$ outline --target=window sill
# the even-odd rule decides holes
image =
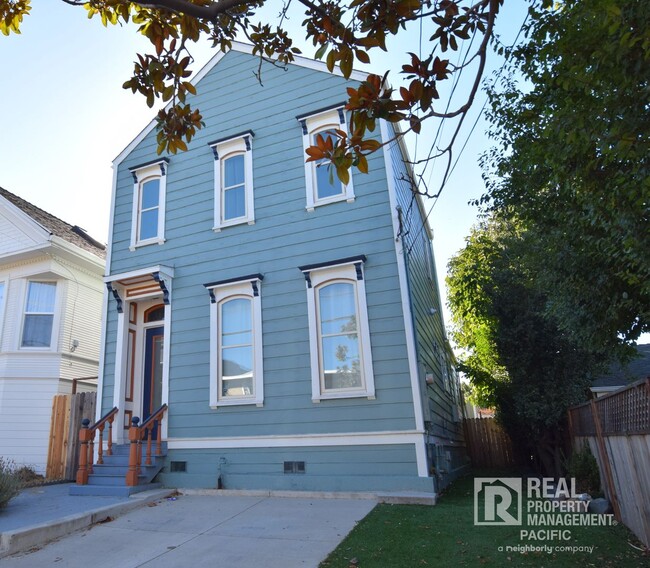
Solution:
[[[145,241],[141,241],[137,243],[131,245],[129,248],[130,251],[134,251],[138,248],[155,244],[161,245],[165,243],[167,239],[154,238],[156,239],[149,239]]]
[[[342,392],[338,393],[322,394],[316,397],[312,397],[312,403],[320,403],[321,401],[332,400],[355,398],[366,398],[369,400],[376,400],[374,393],[370,393],[366,391],[355,391],[353,392]]]
[[[211,404],[210,407],[213,410],[217,410],[221,407],[232,406],[252,406],[254,405],[260,408],[263,407],[263,400],[249,399],[239,399],[235,400],[226,400],[218,401],[217,404]]]
[[[252,225],[256,224],[254,219],[240,218],[242,219],[238,219],[231,221],[225,222],[220,225],[216,225],[211,229],[215,232],[220,232],[222,229],[234,226],[243,225],[245,224]]]
[[[343,195],[336,196],[325,200],[320,200],[309,205],[305,208],[309,212],[313,212],[315,208],[327,205],[334,203],[344,202],[352,203],[356,200],[354,196],[347,197],[349,196],[343,194]]]

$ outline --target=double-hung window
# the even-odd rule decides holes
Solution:
[[[311,212],[317,206],[340,201],[354,201],[354,191],[351,177],[348,184],[344,184],[339,180],[333,167],[325,159],[313,162],[305,162],[306,192],[306,209]],[[317,144],[319,136],[325,141],[330,140],[334,143],[338,140],[334,130],[347,131],[344,109],[342,105],[335,108],[297,117],[302,129],[303,137],[303,148],[306,152],[307,148]]]
[[[218,231],[225,227],[246,223],[254,224],[253,179],[252,156],[252,139],[254,135],[252,131],[247,132],[231,137],[209,143],[214,155],[214,230]]]
[[[307,290],[312,385],[312,401],[317,402],[323,399],[361,397],[374,398],[375,393],[363,267],[366,258],[361,256],[329,263],[299,267],[305,275]]]
[[[28,281],[22,333],[21,348],[51,348],[56,294],[56,282],[49,282]]]
[[[131,241],[131,250],[143,245],[164,243],[166,187],[166,179],[168,159],[164,158],[157,161],[130,168],[134,182]]]
[[[227,405],[255,404],[261,406],[263,402],[263,367],[261,317],[261,275],[254,275],[239,279],[206,284],[210,295],[211,306],[210,335],[210,406],[214,408]]]

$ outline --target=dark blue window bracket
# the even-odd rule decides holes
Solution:
[[[152,273],[152,277],[158,284],[163,294],[163,302],[166,306],[170,304],[169,297],[169,291],[166,286],[165,282],[160,276],[159,272]]]

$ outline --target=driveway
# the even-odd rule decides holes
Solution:
[[[181,495],[150,504],[111,521],[99,524],[30,552],[3,558],[0,562],[3,568],[77,567],[82,568],[177,568],[260,567],[269,568],[316,567],[376,504],[375,500],[324,499],[207,495]]]

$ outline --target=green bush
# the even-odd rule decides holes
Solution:
[[[20,483],[14,472],[14,463],[5,459],[0,456],[0,509],[6,506],[10,500],[18,494],[20,489]]]
[[[567,469],[569,476],[575,478],[576,484],[578,490],[589,494],[593,497],[601,494],[600,475],[598,465],[594,456],[593,456],[587,443],[584,443],[581,449],[572,453],[567,465]]]

